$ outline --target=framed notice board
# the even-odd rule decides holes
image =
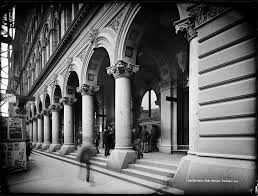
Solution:
[[[11,140],[22,140],[24,137],[24,126],[23,119],[21,118],[9,118],[8,121],[8,139]]]

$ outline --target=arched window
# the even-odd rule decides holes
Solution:
[[[155,101],[157,101],[157,97],[154,91],[152,90],[148,90],[150,91],[147,91],[143,97],[141,106],[143,110],[143,111],[148,112],[148,116],[151,117],[152,117],[151,112],[151,110],[159,108],[158,105],[156,105]]]

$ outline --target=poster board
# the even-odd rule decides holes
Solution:
[[[26,152],[26,142],[6,142],[1,144],[3,149],[2,152],[3,166],[4,168],[13,169],[27,169]]]
[[[23,140],[24,138],[24,126],[23,119],[21,118],[8,118],[8,140],[13,140],[11,141],[18,140]]]

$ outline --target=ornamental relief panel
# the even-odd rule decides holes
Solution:
[[[122,19],[124,14],[124,10],[123,10],[117,14],[114,18],[115,19],[113,19],[108,23],[106,27],[108,27],[112,29],[117,33],[121,25]]]

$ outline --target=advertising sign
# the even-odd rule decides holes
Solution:
[[[8,139],[12,140],[23,139],[23,133],[24,129],[23,124],[23,120],[20,118],[9,118],[8,123]]]
[[[3,167],[10,169],[27,169],[26,154],[26,142],[9,142],[5,143],[1,143],[3,151],[2,152],[3,163]]]

